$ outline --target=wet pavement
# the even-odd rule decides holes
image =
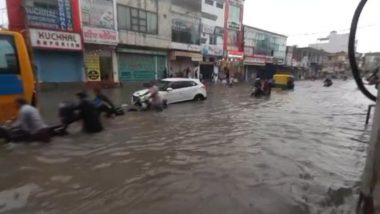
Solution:
[[[369,131],[364,126],[366,109],[370,102],[357,90],[353,82],[336,82],[332,88],[323,88],[321,82],[297,82],[295,92],[274,92],[270,99],[253,99],[248,97],[250,89],[246,84],[231,88],[216,86],[209,87],[209,99],[202,103],[187,103],[172,105],[162,113],[147,112],[143,113],[132,112],[123,117],[103,121],[107,131],[92,137],[81,133],[79,125],[71,127],[72,136],[57,138],[49,145],[8,145],[0,148],[0,213],[135,213],[139,214],[158,213],[168,214],[187,213],[215,213],[296,214],[319,213],[354,213],[355,197],[364,163]],[[52,90],[43,94],[42,111],[50,123],[55,121],[55,108],[60,100],[69,100],[73,89],[64,92]],[[129,102],[130,86],[119,90],[107,91],[120,103]]]

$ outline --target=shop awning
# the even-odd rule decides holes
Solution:
[[[172,51],[170,54],[170,60],[176,60],[177,57],[184,57],[191,58],[192,61],[197,62],[203,61],[203,55],[201,53],[195,52],[178,51]]]

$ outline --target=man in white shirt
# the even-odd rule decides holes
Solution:
[[[19,109],[19,112],[17,121],[15,125],[19,126],[21,130],[22,130],[32,135],[35,134],[44,129],[48,127],[47,126],[44,122],[38,110],[34,107],[28,104],[27,103],[24,99],[20,98],[16,100],[16,103]]]
[[[27,103],[25,99],[21,98],[16,99],[16,104],[19,109],[19,112],[17,120],[14,124],[12,129],[9,131],[2,129],[0,131],[0,138],[4,138],[7,141],[37,141],[50,142],[50,136],[49,132],[47,128],[48,127],[44,122],[38,110],[32,106]]]

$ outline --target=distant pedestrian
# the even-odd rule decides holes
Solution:
[[[187,78],[191,78],[191,74],[189,66],[185,71],[185,77]]]
[[[225,73],[227,85],[231,87],[232,85],[232,79],[230,74],[230,70],[226,67],[225,68]]]

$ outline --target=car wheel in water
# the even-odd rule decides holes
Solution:
[[[205,99],[203,95],[199,94],[195,96],[194,101],[203,101]]]

